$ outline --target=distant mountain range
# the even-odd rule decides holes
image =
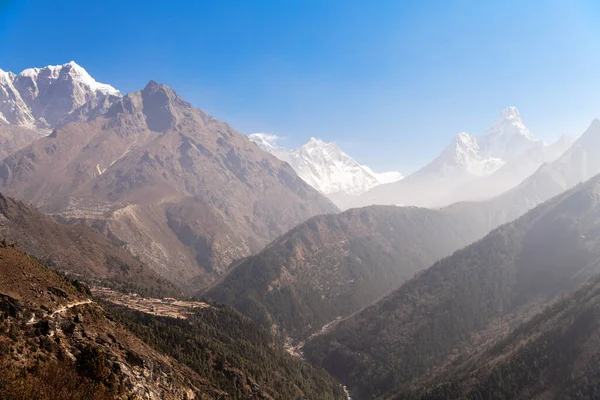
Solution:
[[[512,190],[485,201],[458,203],[436,210],[413,207],[395,207],[371,206],[350,210],[337,215],[316,217],[300,225],[273,242],[261,252],[242,261],[221,281],[207,292],[208,296],[230,304],[252,318],[287,337],[302,341],[325,326],[362,308],[427,267],[429,261],[440,259],[455,250],[482,237],[490,231],[521,216],[534,207],[600,173],[600,122],[594,120],[589,129],[558,159],[539,168],[534,174]]]
[[[57,114],[48,109],[39,118],[58,124],[50,135],[42,137],[6,158],[0,165],[0,188],[7,193],[30,203],[64,222],[79,222],[89,224],[125,245],[159,274],[180,284],[202,286],[225,272],[232,261],[256,252],[276,237],[312,216],[338,211],[332,203],[298,177],[288,165],[258,148],[245,136],[190,105],[167,86],[151,82],[142,90],[119,97],[117,92],[103,85],[94,86],[79,66],[68,64],[57,69],[49,67],[24,74],[40,77],[50,74],[65,79],[62,88],[70,89],[70,95],[60,91],[52,104],[63,104],[61,98],[71,99],[62,111],[69,111],[70,123],[61,123]],[[96,100],[103,96],[111,97],[109,108],[96,114],[94,104],[76,107],[88,97],[78,96],[80,84],[76,77],[95,90]],[[84,118],[72,118],[75,110],[86,110]]]
[[[457,135],[441,154],[428,164],[399,182],[382,185],[372,189],[348,205],[360,206],[375,204],[414,205],[428,207],[439,207],[460,201],[489,199],[517,185],[531,174],[544,163],[553,161],[569,148],[572,141],[565,137],[550,145],[534,138],[521,120],[519,111],[514,107],[509,107],[503,111],[497,121],[481,136],[474,136],[464,132]]]
[[[380,184],[391,183],[403,179],[402,174],[396,171],[392,172],[376,173],[366,166],[361,165],[344,152],[334,143],[328,143],[312,137],[303,145],[293,150],[288,150],[277,145],[277,136],[263,133],[254,133],[249,136],[259,147],[291,165],[299,176],[314,188],[327,195],[334,201],[341,196],[357,196]]]
[[[558,158],[572,143],[566,137],[551,145],[536,140],[522,122],[519,111],[512,106],[502,112],[498,120],[480,137],[462,132],[431,162],[405,179],[399,172],[374,173],[369,167],[360,164],[345,153],[334,143],[329,143],[313,138],[297,149],[289,150],[277,145],[275,135],[257,133],[249,136],[261,149],[288,163],[303,180],[328,197],[342,209],[373,204],[410,205],[437,207],[460,201],[489,199],[516,186],[543,164]],[[0,71],[0,159],[22,148],[41,136],[69,122],[87,122],[107,113],[111,106],[122,98],[121,93],[110,85],[96,82],[83,68],[74,62],[62,65],[27,69],[18,74]]]

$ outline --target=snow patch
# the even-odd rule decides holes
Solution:
[[[354,196],[361,194],[378,185],[384,183],[395,182],[403,177],[399,172],[386,172],[379,174],[374,172],[369,168],[361,165],[345,153],[334,143],[328,143],[316,138],[312,137],[303,145],[293,150],[288,150],[277,145],[278,136],[266,133],[255,133],[248,136],[254,142],[263,150],[288,163],[303,180],[316,189],[325,194],[330,195],[342,193]]]

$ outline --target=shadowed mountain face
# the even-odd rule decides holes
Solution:
[[[314,339],[305,346],[305,355],[314,362],[325,367],[349,387],[358,398],[377,398],[404,391],[412,384],[431,377],[459,354],[465,358],[499,339],[507,331],[532,315],[551,299],[600,272],[600,232],[597,226],[600,219],[600,175],[544,203],[515,221],[497,229],[479,241],[438,262],[382,300],[341,322],[328,333]]]
[[[514,329],[509,335],[480,355],[471,359],[457,361],[441,372],[435,379],[413,388],[409,394],[403,393],[392,398],[395,400],[407,399],[414,400],[477,399],[497,398],[516,399],[596,399],[600,382],[600,372],[597,365],[600,359],[600,278],[596,277],[590,282],[553,304],[527,322]]]
[[[0,166],[0,185],[8,194],[32,203],[43,211],[67,222],[87,222],[112,237],[127,243],[128,248],[155,270],[176,282],[188,284],[193,278],[198,285],[206,284],[225,271],[232,261],[251,254],[282,233],[313,215],[337,211],[329,201],[301,180],[288,165],[267,154],[229,126],[194,108],[166,86],[151,81],[143,90],[127,95],[115,103],[104,115],[85,123],[75,122],[66,125],[7,158]]]
[[[440,211],[416,208],[402,208],[390,206],[373,206],[360,209],[353,209],[337,215],[317,216],[293,229],[272,243],[260,253],[243,260],[221,281],[204,294],[219,301],[230,304],[248,316],[279,333],[297,340],[305,339],[339,317],[344,317],[370,304],[435,261],[472,242],[486,233],[475,225]]]
[[[0,237],[8,243],[15,244],[32,256],[73,279],[77,279],[92,285],[108,286],[121,290],[132,290],[142,295],[161,296],[170,296],[181,294],[180,290],[136,259],[128,252],[90,227],[82,225],[63,225],[56,222],[51,218],[20,202],[0,195]]]

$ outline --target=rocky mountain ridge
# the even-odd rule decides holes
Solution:
[[[101,109],[106,111],[111,104],[122,96],[120,92],[109,85],[96,82],[81,66],[72,61],[66,64],[39,68],[27,68],[18,75],[0,70],[0,121],[10,124],[30,128],[51,129],[72,119],[82,118],[85,114],[95,112],[99,114]]]
[[[299,178],[289,166],[256,147],[248,138],[189,104],[168,87],[152,81],[142,90],[128,94],[114,102],[106,112],[88,121],[75,121],[56,128],[51,135],[40,139],[5,159],[0,166],[0,185],[6,193],[28,202],[64,222],[86,223],[126,244],[127,248],[157,272],[179,284],[203,286],[224,273],[232,261],[250,255],[282,233],[314,215],[338,211],[333,204]]]

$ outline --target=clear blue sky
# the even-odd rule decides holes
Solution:
[[[593,1],[399,1],[222,0],[200,1],[68,1],[0,1],[0,69],[18,72],[27,67],[76,61],[99,81],[111,84],[123,92],[140,89],[151,79],[170,85],[187,100],[245,133],[267,132],[286,137],[286,145],[295,146],[312,136],[339,143],[350,155],[378,170],[395,168],[408,173],[432,158],[460,131],[478,134],[493,122],[502,108],[512,104],[519,108],[525,123],[538,138],[552,140],[563,134],[579,134],[600,111],[600,6]]]

